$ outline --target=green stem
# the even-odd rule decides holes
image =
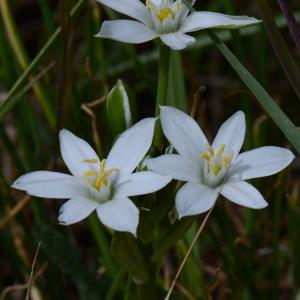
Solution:
[[[116,275],[115,274],[114,280],[110,288],[106,297],[106,300],[110,300],[117,299],[117,294],[120,289],[120,287],[123,283],[124,278],[126,274],[126,271],[122,269],[120,269]]]
[[[128,279],[127,280],[125,292],[124,296],[124,300],[130,300],[131,292],[132,280],[130,275],[128,275]]]
[[[155,116],[159,116],[159,106],[164,105],[166,104],[167,94],[168,89],[169,73],[170,52],[170,48],[164,45],[160,45],[159,50],[159,74],[158,83],[157,94],[156,103]]]
[[[165,105],[167,100],[168,85],[169,79],[169,74],[170,54],[170,50],[167,46],[163,45],[159,45],[159,69],[158,82],[155,113],[156,118],[159,114],[160,106]],[[162,130],[160,122],[157,122],[155,129],[154,140],[154,144],[155,148],[159,150],[160,149],[162,148],[162,143],[163,139]]]

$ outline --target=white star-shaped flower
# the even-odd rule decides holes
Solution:
[[[163,43],[175,50],[183,49],[195,42],[195,38],[185,33],[187,33],[209,28],[236,28],[261,22],[255,18],[244,16],[233,16],[217,13],[201,11],[199,12],[190,12],[182,0],[146,0],[145,4],[138,0],[96,0],[99,2],[116,11],[133,18],[134,20],[120,20],[104,21],[100,31],[97,36],[101,38],[106,38],[123,42],[137,44],[152,40],[159,37]]]
[[[105,225],[115,230],[129,232],[135,235],[139,220],[139,210],[128,197],[151,193],[163,188],[172,178],[147,171],[133,173],[148,151],[152,143],[155,121],[153,117],[141,121],[120,135],[110,152],[106,160],[101,160],[89,144],[65,129],[60,131],[60,144],[62,157],[72,175],[46,171],[39,171],[26,174],[17,179],[13,184],[14,188],[25,191],[30,195],[47,198],[70,199],[61,208],[59,218],[60,224],[69,225],[80,221],[89,216],[95,209],[101,222]]]
[[[244,180],[267,176],[277,173],[290,164],[294,158],[293,153],[288,149],[270,146],[259,148],[239,154],[244,140],[246,126],[244,113],[240,111],[236,113],[221,126],[211,146],[197,123],[188,115],[172,107],[161,107],[161,122],[164,134],[179,154],[168,154],[145,161],[151,171],[170,176],[174,179],[188,182],[181,187],[176,196],[176,207],[180,218],[186,216],[197,215],[210,209],[214,204],[219,194],[237,204],[256,209],[264,208],[268,204],[257,189]]]

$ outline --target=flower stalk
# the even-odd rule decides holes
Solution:
[[[159,47],[159,67],[158,82],[156,102],[155,113],[155,117],[159,116],[160,110],[160,106],[164,105],[166,104],[168,88],[169,77],[170,57],[171,49],[168,47],[163,44],[162,43]],[[155,129],[154,140],[154,144],[157,149],[160,149],[163,137],[162,130],[160,122],[157,122]]]
[[[170,52],[170,48],[162,44],[159,47],[159,70],[158,81],[157,96],[156,101],[155,116],[159,116],[159,106],[164,105],[166,104],[167,94],[168,89],[169,73]]]

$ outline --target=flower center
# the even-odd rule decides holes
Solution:
[[[182,5],[179,1],[175,1],[173,4],[173,1],[169,0],[162,1],[158,4],[154,4],[151,0],[146,0],[146,6],[151,12],[155,14],[158,19],[161,23],[170,17],[174,19],[175,19],[176,15],[179,11],[181,9]]]
[[[115,172],[119,172],[119,169],[115,168],[110,168],[112,169],[105,170],[106,160],[102,160],[99,164],[99,171],[95,170],[88,170],[83,173],[83,175],[85,178],[86,185],[94,187],[97,191],[100,191],[102,186],[103,186],[107,187],[109,183],[108,179],[111,174]],[[82,163],[97,163],[100,161],[97,159],[87,159],[82,161],[84,162]]]
[[[218,176],[221,172],[221,171],[225,169],[229,166],[232,161],[233,157],[233,151],[229,151],[225,156],[224,154],[225,144],[222,144],[216,153],[215,153],[214,149],[210,146],[207,147],[208,152],[201,153],[199,156],[204,159],[207,163],[207,172],[213,174],[214,176]]]

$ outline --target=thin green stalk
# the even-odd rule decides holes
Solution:
[[[14,21],[12,15],[10,7],[7,0],[1,0],[0,5],[3,22],[8,36],[9,41],[13,50],[22,70],[24,70],[28,67],[29,63],[29,59],[25,49],[20,38]],[[51,127],[54,127],[55,123],[55,119],[53,111],[49,104],[49,100],[46,91],[40,83],[37,83],[32,86],[35,92],[48,121]]]
[[[169,77],[170,55],[170,48],[162,44],[159,47],[159,69],[158,82],[156,102],[155,112],[155,116],[159,116],[159,114],[160,106],[165,105],[167,101],[168,87]],[[160,122],[157,122],[155,127],[154,144],[157,149],[161,149],[162,143],[163,138],[161,125]]]
[[[170,48],[164,45],[160,45],[159,48],[159,69],[157,95],[156,101],[155,116],[159,116],[159,106],[164,105],[166,104],[168,87],[169,73],[170,52]]]
[[[168,87],[167,104],[178,108],[183,111],[187,112],[186,93],[185,81],[184,76],[184,71],[182,65],[181,53],[178,51],[171,51],[170,55],[169,78],[168,83]]]
[[[125,292],[124,295],[124,300],[130,300],[131,292],[132,280],[130,275],[128,275],[126,286]]]
[[[239,76],[240,78],[249,89],[256,97],[258,101],[291,143],[297,151],[300,154],[300,133],[296,127],[266,91],[252,75],[241,63],[225,44],[221,41],[217,35],[211,30],[207,30],[208,34],[222,54],[226,59]]]
[[[300,99],[300,70],[299,66],[293,57],[287,45],[279,31],[275,22],[274,15],[270,6],[269,1],[263,0],[256,0],[256,4],[263,20],[264,25],[270,40],[273,46],[274,50],[287,77],[299,99]]]

